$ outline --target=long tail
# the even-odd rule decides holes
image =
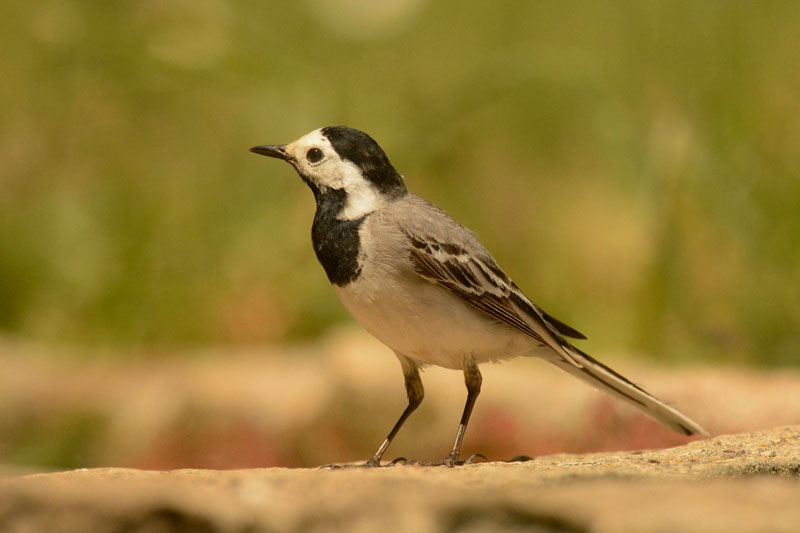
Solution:
[[[695,422],[677,410],[667,405],[612,369],[606,366],[575,347],[567,345],[571,355],[582,366],[579,367],[564,359],[549,359],[547,360],[567,372],[585,381],[596,388],[606,391],[638,408],[651,418],[678,432],[688,435],[709,435],[706,431]]]

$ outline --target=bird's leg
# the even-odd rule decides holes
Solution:
[[[408,400],[408,405],[384,441],[374,455],[370,459],[366,461],[365,466],[371,466],[376,467],[380,466],[381,459],[386,450],[406,420],[411,414],[421,403],[424,397],[424,389],[420,377],[418,368],[412,360],[398,355],[402,366],[405,380],[405,384]]]
[[[453,448],[448,457],[444,460],[444,464],[449,467],[454,467],[458,462],[462,443],[468,422],[476,400],[480,392],[482,381],[482,377],[478,367],[473,359],[470,359],[465,363],[464,372],[465,383],[468,393],[467,399],[457,433]]]

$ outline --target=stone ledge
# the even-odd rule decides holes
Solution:
[[[180,470],[163,472],[108,468],[30,475],[0,481],[0,530],[5,531],[368,531],[487,531],[508,529],[546,531],[703,531],[796,530],[800,515],[800,426],[788,426],[760,432],[721,436],[664,450],[545,456],[523,463],[483,463],[453,469],[410,466],[375,469],[320,470],[316,469]]]

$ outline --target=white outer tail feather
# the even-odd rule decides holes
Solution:
[[[597,361],[590,356],[571,346],[569,350],[572,356],[581,363],[582,369],[563,359],[547,359],[553,364],[593,386],[609,393],[640,409],[643,413],[673,430],[686,435],[699,435],[708,436],[707,432],[698,424],[674,408],[669,406],[625,378],[610,368]]]

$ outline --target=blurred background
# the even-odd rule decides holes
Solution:
[[[501,2],[322,0],[271,2],[213,0],[88,3],[71,0],[0,3],[0,365],[0,462],[42,469],[110,464],[151,467],[307,465],[369,456],[404,405],[401,374],[389,351],[361,335],[332,292],[310,246],[313,197],[289,167],[246,152],[251,145],[288,142],[322,125],[343,124],[365,130],[383,146],[412,191],[443,207],[475,232],[532,300],[591,338],[580,346],[603,359],[620,362],[672,390],[687,412],[708,400],[669,366],[706,366],[782,380],[800,365],[800,4],[790,2]],[[401,446],[435,457],[447,451],[463,400],[461,376],[443,373],[453,404],[425,415]],[[586,400],[604,407],[576,417],[600,425],[592,435],[621,435],[606,446],[659,445],[673,438],[619,407],[628,423],[596,422],[617,406],[588,390]],[[513,453],[495,442],[528,444],[518,400],[494,399],[498,409],[486,411],[484,445],[497,453]],[[602,449],[602,442],[551,436],[519,453]],[[514,361],[510,373],[539,375],[543,366]],[[334,367],[342,383],[313,377]],[[340,355],[360,349],[361,361]]]

